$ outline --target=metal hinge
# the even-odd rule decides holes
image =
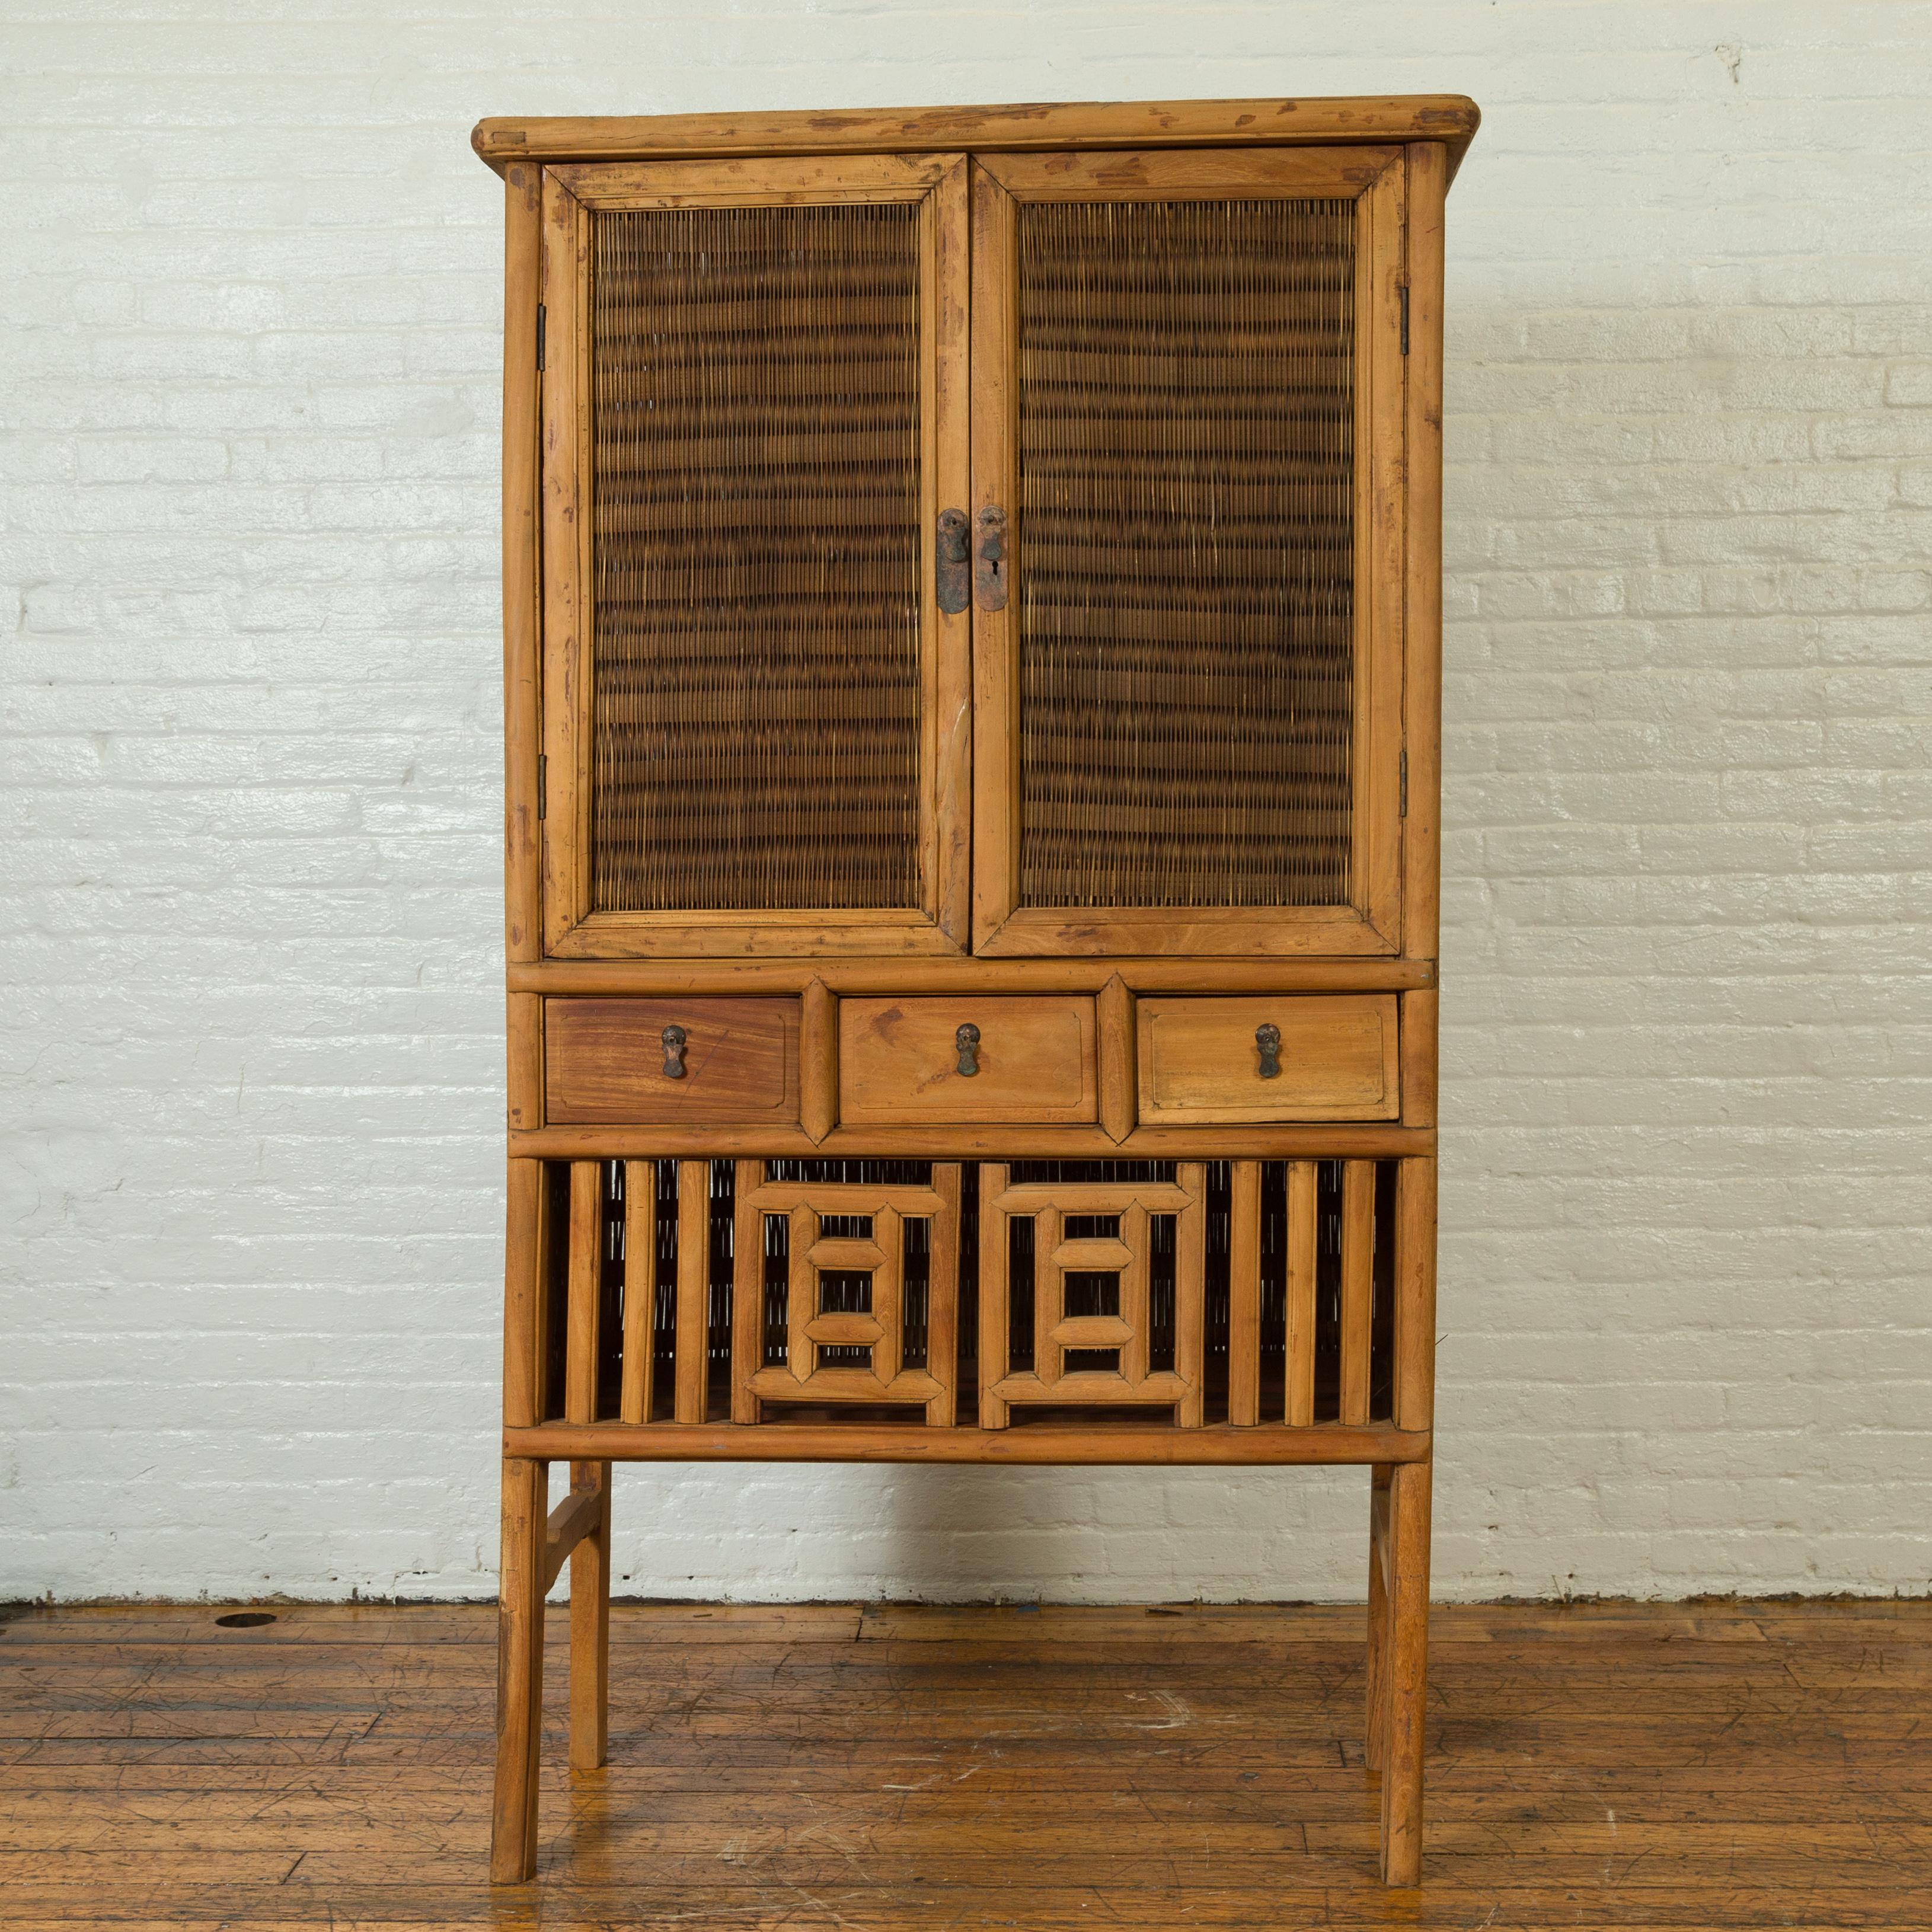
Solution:
[[[1405,283],[1399,288],[1400,352],[1405,357],[1410,353],[1409,288]]]
[[[1399,756],[1399,818],[1406,818],[1408,802],[1408,756],[1405,749]]]
[[[537,818],[540,822],[546,818],[547,795],[547,754],[539,754],[537,760]]]
[[[536,311],[536,368],[539,373],[545,369],[545,352],[547,310],[544,304],[538,304]],[[1405,308],[1404,338],[1405,352],[1406,346],[1406,311]]]

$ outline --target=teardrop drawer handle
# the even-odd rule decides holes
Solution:
[[[684,1079],[686,1076],[685,1058],[688,1037],[686,1028],[674,1024],[664,1028],[660,1036],[664,1054],[663,1076],[669,1079]]]
[[[1281,1044],[1281,1034],[1278,1026],[1272,1023],[1264,1023],[1256,1028],[1255,1038],[1259,1056],[1258,1076],[1264,1079],[1279,1077],[1281,1071],[1279,1058]]]
[[[956,1029],[955,1042],[958,1058],[958,1072],[961,1077],[974,1077],[980,1072],[977,1055],[981,1037],[979,1027],[968,1022],[962,1024]]]

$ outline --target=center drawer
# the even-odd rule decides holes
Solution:
[[[1097,1118],[1094,1002],[1090,997],[958,997],[902,999],[849,998],[839,1002],[838,1054],[841,1120],[847,1125],[1092,1123]]]

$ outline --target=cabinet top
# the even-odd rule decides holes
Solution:
[[[1170,146],[1305,145],[1436,142],[1446,144],[1451,180],[1480,122],[1476,103],[1458,94],[1130,103],[1064,103],[838,110],[800,110],[656,116],[488,118],[476,124],[471,142],[478,155],[500,174],[514,162],[559,163],[711,156],[876,153],[943,148],[996,151]]]

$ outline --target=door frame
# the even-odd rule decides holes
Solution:
[[[970,619],[940,610],[935,590],[937,520],[942,508],[965,505],[969,480],[968,158],[962,152],[572,164],[544,170],[537,297],[544,321],[540,394],[542,635],[539,739],[544,768],[541,822],[544,952],[554,958],[956,955],[967,949],[970,911],[971,730]],[[709,909],[602,912],[592,910],[594,542],[590,284],[592,219],[598,211],[686,207],[801,206],[914,202],[920,211],[920,905],[902,909]]]
[[[1406,394],[1402,308],[1406,298],[1404,148],[1391,146],[974,154],[972,174],[973,517],[994,507],[1006,510],[1006,592],[1001,608],[973,609],[977,749],[974,773],[974,950],[987,956],[1396,954],[1400,949]],[[1350,886],[1348,904],[1328,906],[1108,908],[1022,906],[1018,902],[1020,821],[1019,592],[1026,568],[1025,534],[1018,518],[1018,208],[1023,202],[1149,200],[1220,196],[1352,199],[1356,208],[1353,693]]]

